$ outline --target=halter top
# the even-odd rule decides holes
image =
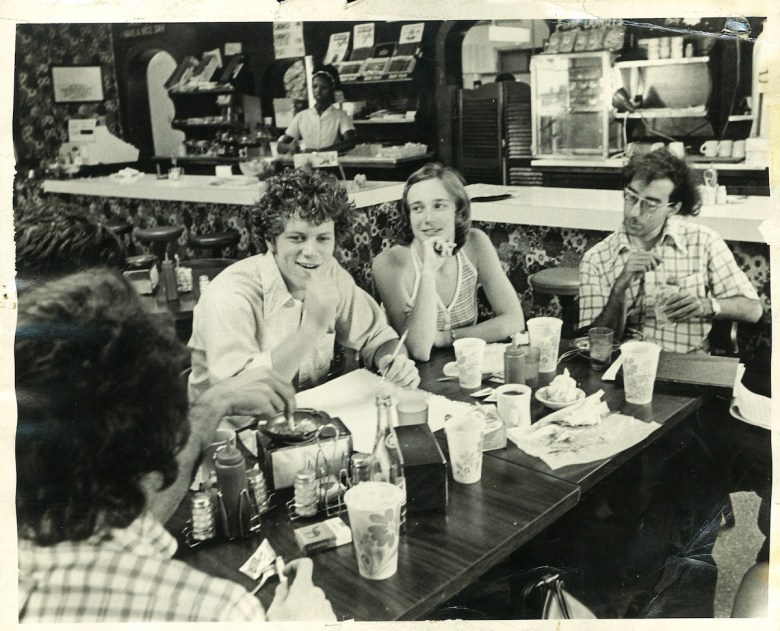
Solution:
[[[455,255],[457,266],[457,277],[455,293],[449,305],[445,305],[437,292],[437,329],[442,331],[449,327],[454,329],[475,324],[478,316],[477,297],[478,277],[476,268],[461,248]],[[421,278],[421,262],[415,250],[411,248],[412,259],[415,277],[411,296],[407,308],[410,312],[416,298]]]

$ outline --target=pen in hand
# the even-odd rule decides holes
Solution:
[[[391,365],[403,346],[403,345],[408,334],[408,329],[403,332],[403,333],[396,346],[385,368],[382,373],[380,382],[384,382]]]

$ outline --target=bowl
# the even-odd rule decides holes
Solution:
[[[553,401],[547,398],[548,387],[542,387],[536,391],[535,398],[544,405],[550,409],[557,410],[567,407],[584,399],[586,395],[582,389],[578,388],[576,390],[576,398],[570,401],[564,402]]]
[[[273,159],[256,159],[245,162],[240,162],[239,167],[243,175],[260,179],[265,179],[274,175],[275,171]]]

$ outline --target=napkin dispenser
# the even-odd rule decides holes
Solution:
[[[339,418],[332,418],[328,421],[339,431],[336,437],[330,429],[323,430],[319,443],[315,438],[299,443],[285,443],[267,436],[260,431],[257,432],[258,462],[262,464],[268,488],[276,490],[292,487],[296,473],[310,465],[319,467],[326,464],[330,467],[330,473],[337,475],[342,467],[347,468],[353,445],[351,433]],[[336,443],[334,451],[334,439]]]
[[[407,513],[440,510],[446,509],[448,499],[447,463],[439,445],[427,424],[397,426],[395,430],[403,458],[407,498]]]
[[[157,256],[147,254],[130,257],[126,260],[126,269],[124,274],[130,281],[135,289],[139,294],[146,295],[153,294],[159,282],[159,275],[156,264],[157,262]]]

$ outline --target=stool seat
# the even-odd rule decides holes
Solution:
[[[142,228],[136,229],[135,234],[136,238],[143,242],[152,243],[169,242],[177,239],[183,232],[184,226],[158,226],[151,228]]]
[[[529,283],[534,291],[544,294],[560,296],[577,296],[579,292],[579,272],[578,268],[566,267],[558,267],[556,268],[550,268],[531,274],[528,278]]]
[[[194,246],[205,248],[220,248],[233,246],[238,244],[240,240],[240,234],[235,231],[226,231],[228,232],[210,233],[190,236],[190,243]]]
[[[115,235],[120,236],[124,235],[128,233],[133,229],[133,225],[129,223],[121,221],[116,221],[114,222],[110,222],[105,224],[106,229],[107,229]]]

